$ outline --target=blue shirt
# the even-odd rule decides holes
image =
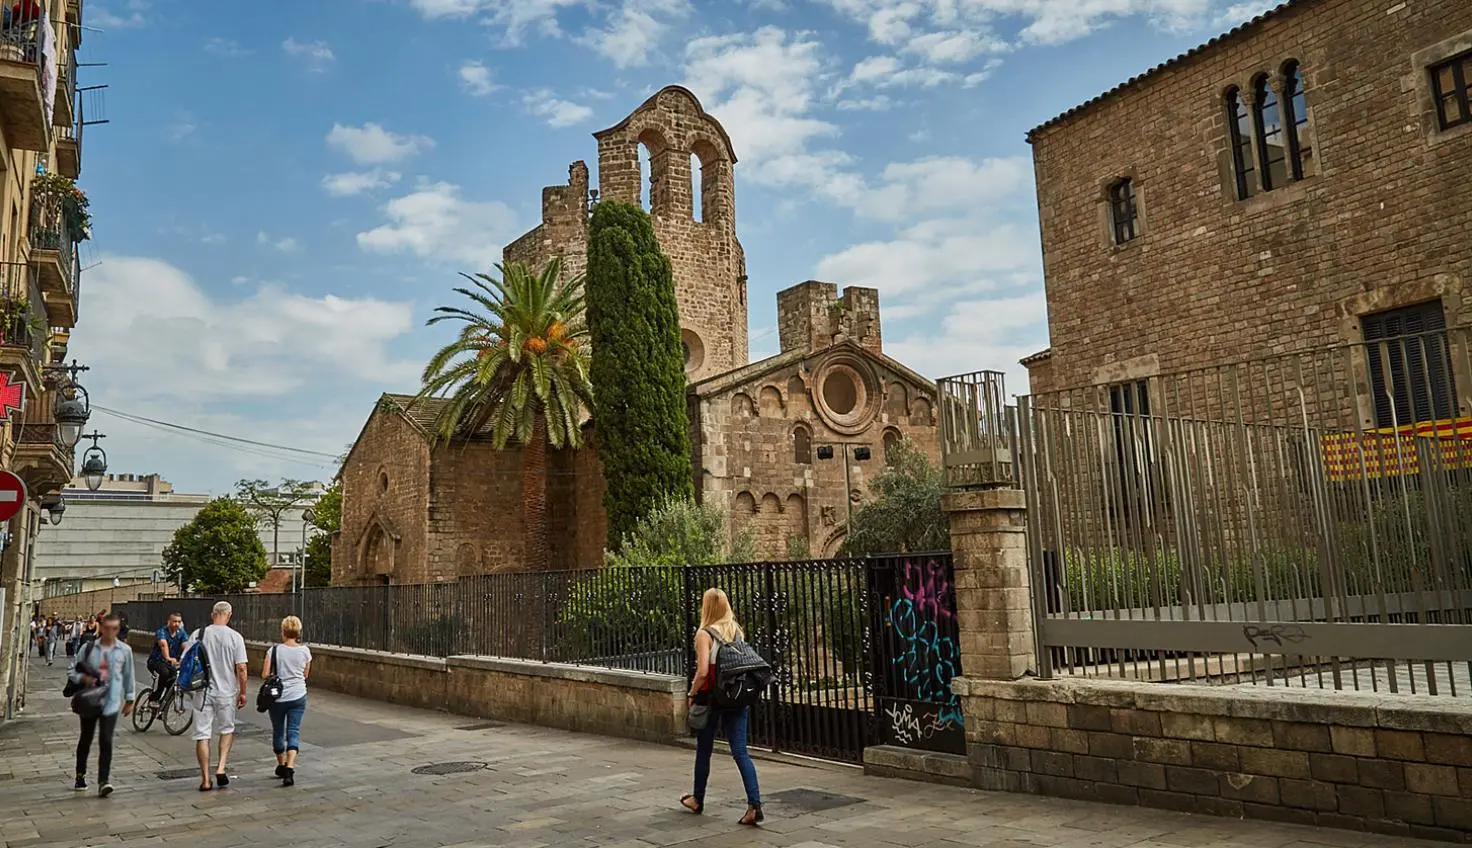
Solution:
[[[85,646],[77,659],[77,664],[68,675],[72,682],[80,682],[81,674],[77,669],[83,664],[104,677],[108,692],[103,708],[103,716],[118,715],[124,702],[130,702],[136,697],[136,685],[134,677],[134,662],[132,648],[118,640],[111,648],[103,647],[98,641]]]
[[[177,662],[182,657],[183,647],[190,637],[182,626],[176,634],[170,635],[166,626],[158,629],[155,633],[154,645],[149,658],[150,662],[163,659],[162,651],[158,645],[158,641],[165,641],[168,645],[170,657]]]

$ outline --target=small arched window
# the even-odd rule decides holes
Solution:
[[[1260,168],[1262,173],[1262,187],[1264,191],[1270,191],[1286,184],[1288,180],[1287,136],[1285,132],[1277,94],[1270,83],[1268,76],[1264,73],[1254,81],[1254,108]]]
[[[794,462],[798,464],[812,464],[811,434],[806,427],[798,426],[792,430]]]
[[[1252,144],[1253,131],[1251,117],[1239,90],[1234,87],[1227,90],[1225,97],[1228,116],[1228,122],[1234,175],[1238,200],[1244,200],[1253,196],[1257,190],[1255,169],[1253,165]]]
[[[1121,245],[1133,240],[1138,234],[1137,204],[1132,179],[1123,177],[1109,188],[1109,198],[1110,217],[1114,244]]]
[[[703,175],[703,165],[699,156],[692,152],[689,157],[692,211],[693,221],[704,222]]]
[[[1283,67],[1283,91],[1284,125],[1288,128],[1287,147],[1291,177],[1297,181],[1314,174],[1314,165],[1312,145],[1309,135],[1309,120],[1306,102],[1306,88],[1301,69],[1296,61],[1290,61]]]

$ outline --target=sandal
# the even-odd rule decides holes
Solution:
[[[686,794],[680,798],[680,805],[695,815],[699,815],[703,813],[703,803],[697,800],[693,794]],[[694,806],[686,802],[694,802]]]
[[[764,820],[763,809],[759,805],[749,807],[743,817],[739,820],[739,824],[749,826],[756,826]]]

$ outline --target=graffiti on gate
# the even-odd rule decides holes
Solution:
[[[894,739],[902,744],[928,739],[938,732],[962,728],[963,720],[959,698],[951,690],[951,681],[959,672],[959,652],[955,616],[954,586],[947,564],[936,560],[903,562],[897,591],[888,612],[890,625],[898,643],[893,661],[906,690],[904,699],[890,704],[885,710]]]

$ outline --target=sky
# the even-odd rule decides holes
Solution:
[[[457,273],[489,270],[503,246],[539,222],[541,187],[565,183],[570,162],[585,159],[596,175],[595,131],[616,123],[665,84],[685,84],[727,129],[736,151],[737,228],[748,262],[752,360],[776,353],[775,292],[808,278],[879,289],[886,353],[930,377],[986,369],[1005,370],[1012,394],[1027,390],[1019,359],[1048,345],[1028,129],[1261,12],[1268,0],[313,0],[218,3],[187,0],[88,0],[78,85],[104,86],[84,134],[81,186],[92,200],[93,240],[87,243],[71,355],[92,368],[82,377],[94,404],[135,418],[93,413],[114,473],[161,473],[178,491],[224,493],[240,478],[328,479],[335,462],[225,446],[136,423],[137,417],[337,456],[353,442],[381,391],[414,392],[423,362],[454,330],[424,325],[435,306],[456,301]]]

